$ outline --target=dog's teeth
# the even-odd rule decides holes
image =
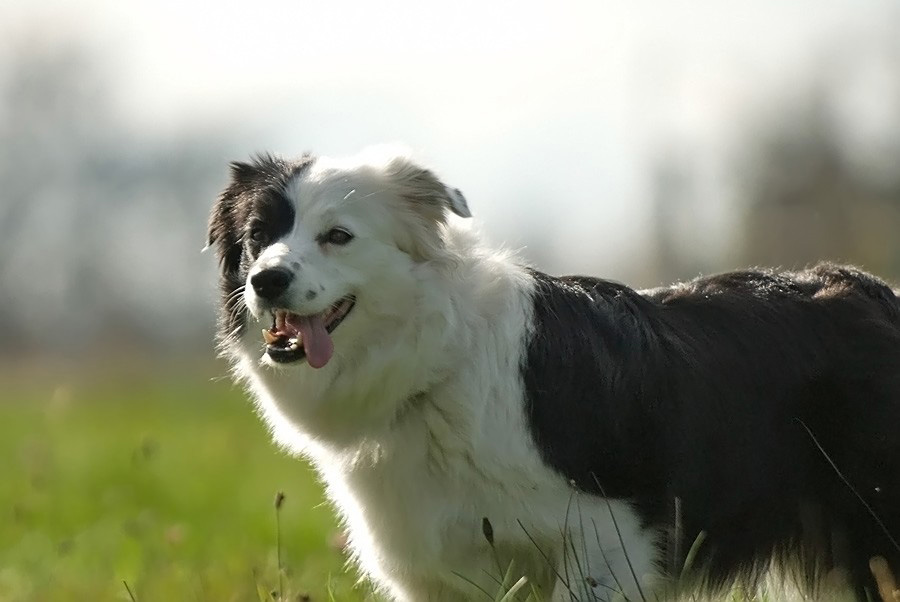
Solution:
[[[265,342],[270,345],[274,343],[279,340],[279,337],[274,334],[268,329],[263,329],[262,331]]]

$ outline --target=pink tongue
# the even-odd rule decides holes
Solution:
[[[289,316],[286,320],[289,326],[299,331],[302,336],[302,342],[309,365],[314,368],[320,368],[326,365],[331,358],[334,350],[333,342],[326,329],[321,314],[312,316]]]

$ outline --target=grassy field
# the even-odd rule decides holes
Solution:
[[[321,492],[308,465],[277,450],[241,392],[224,380],[210,380],[209,376],[225,369],[220,366],[178,376],[125,371],[110,381],[76,375],[63,383],[40,372],[2,382],[0,405],[0,510],[0,602],[132,600],[148,601],[271,601],[280,588],[276,540],[276,513],[273,501],[279,490],[286,498],[280,512],[283,600],[364,600],[366,591],[352,589],[355,579],[344,570],[342,554],[334,543],[337,531],[330,507],[322,503]]]
[[[223,365],[176,371],[159,367],[84,368],[62,377],[56,368],[30,365],[23,369],[0,365],[0,512],[0,602],[87,601],[221,601],[359,602],[373,599],[364,586],[355,586],[355,576],[345,569],[333,513],[325,503],[309,465],[276,449],[242,392],[222,377]],[[720,598],[731,602],[800,600],[800,595],[775,583],[767,592],[747,594],[735,589]],[[286,496],[278,515],[281,537],[281,567],[279,571],[275,500],[278,491]],[[841,596],[826,596],[823,600],[847,599]]]

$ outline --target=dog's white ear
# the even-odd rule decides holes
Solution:
[[[447,186],[431,171],[415,163],[406,155],[401,154],[392,158],[385,167],[386,174],[394,184],[398,185],[400,194],[410,202],[416,204],[419,210],[440,222],[445,221],[445,211],[449,210],[461,217],[468,218],[472,215],[465,198],[459,189]]]
[[[401,245],[417,260],[429,260],[441,255],[443,250],[442,229],[450,212],[465,218],[472,217],[464,196],[458,189],[447,186],[431,171],[415,163],[406,155],[400,154],[393,157],[383,166],[384,174],[394,188],[399,205],[396,214],[405,222],[404,233],[410,238]]]
[[[446,187],[450,209],[456,214],[462,217],[467,218],[472,217],[465,198],[459,189],[455,188]]]

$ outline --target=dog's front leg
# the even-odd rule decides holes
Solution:
[[[639,602],[653,599],[652,590],[657,577],[651,554],[646,550],[633,549],[627,554],[620,545],[603,550],[595,541],[581,541],[575,536],[566,541],[567,553],[558,560],[556,570],[557,577],[551,598],[551,602]]]

